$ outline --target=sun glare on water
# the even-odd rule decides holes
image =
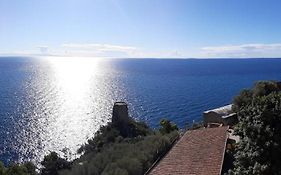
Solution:
[[[86,91],[89,90],[89,84],[94,82],[90,82],[92,78],[93,77],[99,72],[98,67],[98,60],[96,59],[84,58],[54,58],[49,60],[53,68],[53,70],[57,79],[57,84],[61,89],[68,97],[68,98],[71,97],[78,100],[87,95]]]
[[[44,128],[46,132],[41,136],[40,140],[43,146],[43,151],[42,155],[46,155],[50,151],[55,151],[61,153],[63,148],[68,148],[71,153],[75,156],[77,148],[93,135],[99,128],[99,127],[107,122],[110,115],[101,111],[110,111],[110,109],[105,110],[105,106],[110,106],[111,102],[107,90],[104,86],[109,83],[104,81],[104,72],[99,67],[99,60],[92,58],[52,58],[47,59],[50,69],[50,73],[46,76],[51,79],[50,84],[45,86],[51,87],[49,91],[44,98],[46,102],[43,104],[45,110],[50,112],[43,119],[47,121],[37,128]]]
[[[28,71],[27,78],[20,86],[22,93],[19,99],[19,104],[14,112],[21,115],[15,124],[16,131],[13,140],[17,140],[10,147],[16,152],[15,161],[18,157],[20,162],[30,160],[38,164],[50,151],[54,151],[65,157],[63,150],[67,148],[67,157],[70,159],[77,157],[77,149],[89,139],[92,138],[101,125],[105,125],[110,120],[114,101],[123,100],[126,89],[123,84],[119,79],[120,73],[113,68],[109,62],[95,58],[54,57],[36,58],[29,62],[23,70]]]

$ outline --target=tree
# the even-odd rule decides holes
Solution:
[[[22,165],[25,167],[26,167],[28,175],[37,175],[36,168],[36,166],[31,162],[27,162]]]
[[[233,103],[233,109],[236,113],[244,107],[251,104],[254,97],[259,97],[268,95],[273,92],[280,92],[281,90],[281,82],[273,81],[258,81],[254,86],[252,89],[245,89],[241,91],[239,95],[234,98]]]
[[[58,175],[58,171],[64,169],[69,169],[71,165],[68,161],[58,156],[58,154],[54,152],[51,152],[49,155],[45,156],[43,161],[41,163],[43,167],[41,170],[41,174],[44,175]]]
[[[5,171],[5,169],[4,165],[0,160],[0,175],[4,175]]]
[[[0,175],[35,175],[37,174],[35,165],[33,163],[29,162],[22,164],[12,164],[7,167],[6,168],[2,162],[0,162]]]
[[[175,130],[179,130],[178,129],[177,125],[172,123],[168,120],[166,119],[162,119],[160,122],[160,124],[161,128],[159,129],[162,134],[169,133]]]
[[[277,175],[281,174],[281,128],[281,93],[274,90],[271,93],[267,92],[262,94],[264,95],[253,96],[251,103],[249,103],[238,111],[239,123],[235,129],[235,133],[240,136],[240,141],[238,144],[237,151],[235,155],[235,160],[234,164],[235,168],[228,174],[239,175],[247,174],[262,175]]]
[[[89,140],[81,149],[83,155],[79,158],[75,160],[71,166],[72,169],[60,171],[60,175],[89,175],[87,174],[96,175],[140,175],[145,173],[158,158],[163,156],[171,147],[172,143],[178,138],[179,134],[177,131],[170,131],[176,129],[177,127],[169,121],[162,122],[166,132],[167,130],[170,133],[163,133],[150,129],[144,122],[137,122],[132,120],[132,122],[126,124],[130,125],[129,128],[133,128],[128,135],[136,137],[123,137],[116,126],[110,123],[106,126],[100,128],[94,138]]]

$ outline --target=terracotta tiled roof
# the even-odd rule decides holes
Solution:
[[[196,130],[188,131],[184,135],[168,153],[152,170],[148,175],[217,175],[221,174],[221,169],[222,167],[225,148],[227,137],[227,131],[228,127],[220,127],[216,128],[204,128]]]

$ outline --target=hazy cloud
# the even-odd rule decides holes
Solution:
[[[91,44],[80,44],[72,43],[68,43],[66,44],[62,44],[62,47],[66,55],[70,55],[89,56],[108,57],[127,57],[133,55],[134,55],[134,53],[138,52],[138,49],[136,47],[128,46],[117,45],[103,44],[95,44],[97,43]]]
[[[25,55],[32,56],[61,56],[66,57],[64,56],[77,57],[100,57],[123,58],[186,58],[184,53],[180,50],[148,50],[140,48],[133,46],[115,45],[111,44],[87,43],[65,43],[58,46],[37,46],[30,50],[18,50],[13,52],[7,53],[0,53],[0,55],[6,55],[27,56]]]
[[[204,47],[200,50],[202,50],[204,56],[211,57],[237,57],[241,58],[254,57],[281,57],[281,45],[280,43],[276,43],[274,44],[248,44],[238,45],[218,46]]]
[[[61,46],[69,48],[84,49],[96,49],[100,51],[113,51],[111,50],[118,51],[127,51],[136,50],[136,47],[126,46],[115,45],[105,44],[75,44],[71,43],[73,44],[64,44]]]
[[[68,56],[82,56],[103,57],[109,57],[138,58],[176,58],[183,57],[183,55],[180,51],[176,50],[156,51],[158,50],[144,50],[144,49],[132,46],[116,45],[109,44],[87,43],[78,44],[76,43],[68,43],[66,44],[62,44],[61,46],[64,51],[64,55]]]

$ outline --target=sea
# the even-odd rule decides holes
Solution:
[[[146,122],[150,127],[155,128],[159,127],[159,121],[164,118],[168,119],[175,123],[181,128],[196,122],[202,121],[202,113],[206,110],[230,104],[235,96],[243,89],[250,88],[259,80],[281,80],[281,59],[272,59],[268,58],[260,59],[141,59],[114,59],[66,57],[0,57],[0,160],[5,163],[32,161],[37,165],[49,151],[55,151],[68,159],[74,159],[79,156],[76,152],[78,148],[94,135],[97,130],[111,120],[112,107],[115,101],[125,101],[128,105],[130,116],[137,120]]]

